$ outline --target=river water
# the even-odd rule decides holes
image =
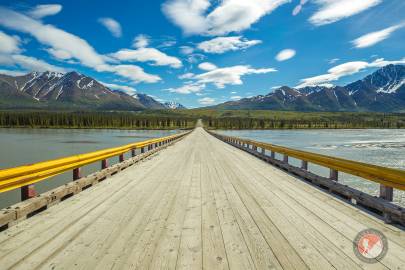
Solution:
[[[266,130],[218,131],[223,134],[251,139],[318,153],[395,168],[405,169],[405,130],[371,130]],[[179,131],[145,131],[123,130],[37,129],[0,129],[0,169],[52,159],[126,144],[130,143],[173,134]],[[372,182],[363,180],[347,174],[339,174],[339,181],[373,195],[378,195],[379,186]],[[72,177],[72,171],[36,184],[36,190],[41,193],[71,181]],[[19,201],[20,197],[19,190],[0,194],[0,209],[15,203]],[[405,206],[405,192],[394,191],[394,202]],[[310,170],[328,177],[329,171],[324,168],[310,164]],[[101,164],[97,163],[83,168],[83,175],[88,174],[99,169]],[[292,164],[299,165],[299,161],[290,158]],[[117,158],[111,158],[110,164],[117,162]]]
[[[131,130],[77,129],[22,129],[0,129],[0,169],[8,168],[67,156],[119,146],[131,143],[174,134],[179,131],[155,131]],[[41,193],[64,184],[72,180],[72,172],[65,173],[36,184],[36,190]],[[20,200],[20,194],[18,190],[8,192],[0,193],[0,209],[16,203]],[[83,167],[83,175],[99,170],[100,162]],[[110,164],[116,163],[119,158],[110,158]],[[128,153],[126,157],[130,157]]]
[[[240,137],[274,144],[327,155],[389,167],[401,169],[405,169],[405,130],[379,129],[373,129],[357,130],[348,129],[344,130],[265,130],[217,131],[225,135]],[[379,189],[379,185],[354,176],[340,173],[339,180],[345,184],[373,195],[378,195]],[[405,207],[405,192],[399,191],[394,191],[394,202],[399,204]],[[328,176],[329,172],[327,169],[314,165],[309,164],[309,169],[323,176]],[[299,161],[292,159],[293,165],[300,165]]]

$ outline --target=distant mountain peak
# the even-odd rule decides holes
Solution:
[[[287,86],[280,87],[265,95],[260,95],[235,101],[230,101],[212,107],[223,109],[259,109],[309,111],[385,111],[389,112],[401,111],[405,111],[405,65],[389,65],[379,69],[362,79],[345,86],[338,86],[326,84],[296,88],[291,88]]]
[[[146,109],[164,109],[165,106],[147,95],[142,94],[138,94],[134,97],[122,92],[113,91],[96,80],[92,78],[74,71],[63,73],[48,71],[43,72],[34,72],[21,76],[0,75],[0,108],[27,108],[50,107],[55,110],[62,109],[75,109],[116,110],[134,111]]]
[[[186,107],[179,103],[174,101],[168,101],[170,102],[165,102],[164,105],[166,108],[171,109],[186,109]]]

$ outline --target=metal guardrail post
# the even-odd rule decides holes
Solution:
[[[393,189],[392,187],[388,187],[381,184],[380,185],[380,193],[379,197],[385,200],[389,201],[393,201]]]
[[[131,156],[134,157],[136,156],[136,149],[132,149],[131,152]]]
[[[330,176],[329,178],[334,181],[338,181],[338,171],[333,169],[330,169]]]
[[[265,148],[262,147],[261,150],[261,154],[264,155],[265,155]]]
[[[271,151],[271,158],[274,159],[275,159],[275,152],[273,151]]]
[[[28,185],[20,188],[21,194],[21,201],[27,200],[36,196],[35,186],[33,185]]]
[[[301,163],[301,169],[308,171],[308,162],[304,160],[302,160]]]
[[[82,177],[81,174],[81,168],[77,168],[73,169],[73,179],[74,181],[80,179]]]
[[[145,148],[143,147],[141,147],[141,154],[145,153]]]
[[[106,160],[102,160],[101,163],[101,169],[105,169],[109,166],[108,163],[108,159],[104,159]]]
[[[119,157],[119,162],[123,162],[125,160],[124,155],[125,154],[120,154]]]
[[[288,155],[284,154],[283,157],[283,162],[288,164],[289,160],[289,159]]]

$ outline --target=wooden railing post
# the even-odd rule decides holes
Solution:
[[[380,184],[380,193],[379,197],[385,200],[393,202],[393,189],[392,187],[388,187],[384,185]]]
[[[82,177],[81,174],[81,169],[80,167],[78,168],[73,169],[73,179],[74,181],[80,179]]]
[[[106,169],[108,166],[108,159],[105,159],[101,161],[101,169]]]
[[[334,181],[338,181],[338,171],[333,169],[330,169],[330,176],[329,178]]]
[[[24,201],[34,197],[37,195],[35,190],[35,186],[33,184],[31,185],[24,186],[20,188],[21,194],[21,201]]]
[[[308,168],[308,162],[304,160],[302,160],[301,163],[301,169],[306,170],[307,172]]]

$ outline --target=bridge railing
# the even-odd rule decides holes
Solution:
[[[81,167],[93,163],[101,161],[101,169],[104,169],[108,167],[108,159],[114,157],[118,157],[119,162],[123,162],[125,153],[130,152],[133,158],[136,154],[135,149],[140,149],[141,153],[144,153],[160,146],[165,145],[184,136],[190,132],[184,132],[182,133],[160,138],[153,139],[112,148],[56,159],[7,169],[0,170],[0,193],[20,188],[21,190],[21,199],[24,200],[34,197],[33,184],[68,171],[73,171],[73,180],[81,179]]]
[[[393,189],[405,190],[405,170],[384,167],[330,156],[308,152],[257,141],[235,137],[222,135],[215,132],[209,132],[214,136],[225,142],[249,152],[276,165],[287,169],[295,174],[308,178],[319,180],[338,193],[343,194],[348,198],[354,198],[362,202],[367,206],[374,208],[382,212],[393,212],[400,215],[403,221],[405,219],[405,213],[401,207],[397,207],[391,204],[380,204],[381,200],[389,202],[393,201]],[[379,201],[372,197],[343,185],[338,184],[339,171],[349,174],[380,184]],[[312,163],[329,169],[330,173],[328,178],[321,177],[309,172],[308,163]],[[289,163],[289,157],[301,160],[301,167],[295,167]],[[277,153],[283,156],[282,160],[277,160],[275,154]]]

